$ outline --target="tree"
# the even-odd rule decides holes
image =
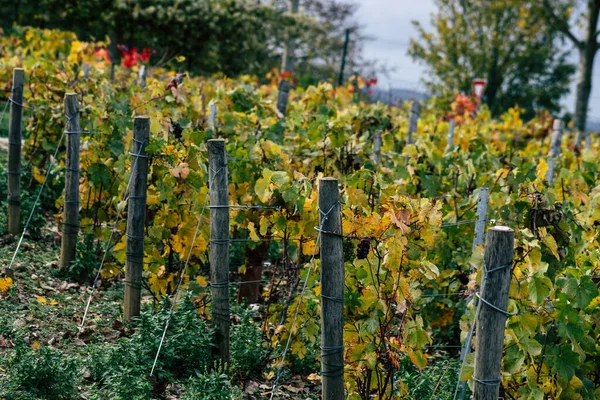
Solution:
[[[566,60],[567,53],[559,48],[560,37],[556,31],[539,22],[540,12],[535,0],[436,0],[438,11],[432,17],[433,32],[428,32],[417,22],[413,22],[419,31],[419,37],[411,40],[409,53],[414,59],[427,65],[432,72],[430,80],[426,82],[433,92],[456,91],[470,93],[472,78],[486,78],[488,82],[483,99],[496,115],[517,104],[525,109],[527,118],[532,116],[537,108],[545,108],[555,112],[560,109],[559,98],[568,91],[569,80],[575,69]]]
[[[599,42],[600,32],[598,25],[600,10],[600,0],[543,0],[543,13],[550,25],[560,31],[567,39],[571,41],[579,55],[577,86],[575,100],[574,125],[578,132],[576,146],[580,148],[582,136],[585,134],[589,102],[592,86],[594,58],[600,46]],[[574,20],[584,27],[582,38],[578,38],[571,29],[568,18],[573,14],[571,10],[575,9],[581,1],[585,4],[584,9],[581,13],[574,15]]]
[[[222,73],[228,76],[251,74],[262,76],[273,69],[282,67],[281,57],[287,36],[295,43],[295,71],[300,86],[335,78],[339,69],[345,29],[353,29],[353,41],[350,63],[358,68],[368,64],[362,60],[360,44],[363,38],[353,17],[357,6],[347,0],[303,0],[300,14],[288,13],[288,0],[172,0],[150,1],[128,0],[70,0],[66,5],[64,0],[0,0],[0,9],[7,11],[0,16],[0,25],[8,32],[14,23],[74,31],[81,40],[95,39],[104,40],[107,35],[111,40],[113,58],[118,58],[116,44],[125,44],[131,47],[152,47],[158,54],[155,60],[169,59],[181,55],[186,57],[188,71],[205,74]]]

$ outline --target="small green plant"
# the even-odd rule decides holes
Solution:
[[[76,280],[81,283],[88,281],[92,276],[98,267],[98,258],[95,240],[93,233],[86,233],[81,240],[77,243],[76,250],[77,255],[76,257],[65,270],[60,271],[60,275],[68,279]]]
[[[225,370],[219,363],[215,363],[213,370],[206,369],[203,374],[197,374],[197,377],[191,378],[186,386],[184,400],[195,400],[199,399],[208,400],[241,400],[243,396],[240,389],[232,385],[230,379]]]
[[[163,392],[167,382],[185,379],[205,371],[212,361],[212,346],[213,330],[205,321],[198,318],[194,304],[187,295],[180,303],[179,307],[173,315],[152,378],[148,379],[169,312],[169,304],[166,300],[158,314],[153,315],[148,311],[144,311],[137,322],[136,331],[130,338],[124,338],[115,346],[98,346],[92,350],[88,362],[92,378],[97,381],[104,396],[98,398],[123,399],[149,399],[152,392]]]
[[[4,368],[7,372],[0,381],[0,396],[6,400],[57,400],[77,398],[79,378],[79,364],[76,359],[58,350],[48,347],[41,347],[35,350],[21,342],[15,346],[14,353],[8,360],[7,364]]]
[[[457,382],[460,365],[459,361],[443,354],[444,353],[438,353],[429,360],[429,365],[422,371],[415,367],[407,357],[403,360],[400,371],[399,376],[403,383],[408,386],[408,398],[437,399],[450,399],[453,397]],[[400,385],[395,386],[400,388]]]
[[[240,324],[232,326],[231,333],[231,367],[242,379],[246,379],[254,377],[258,375],[262,369],[265,354],[267,350],[262,341],[260,326],[253,321],[254,312],[250,310],[240,308],[237,312],[240,318]]]

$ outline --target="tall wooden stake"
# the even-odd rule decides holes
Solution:
[[[480,303],[478,307],[477,328],[473,400],[494,400],[498,399],[501,380],[501,367],[505,328],[507,316],[506,311],[512,272],[512,264],[514,252],[514,231],[506,226],[496,226],[488,230],[485,250],[484,265]]]
[[[229,212],[228,176],[225,139],[212,139],[208,141],[209,163],[209,179],[210,185],[209,189],[210,201],[210,252],[209,257],[211,273],[212,313],[214,323],[216,327],[216,342],[218,354],[224,363],[229,363],[230,325],[229,292],[229,231],[230,227]]]
[[[147,69],[145,65],[141,65],[139,68],[138,75],[139,84],[142,88],[146,88]]]
[[[294,58],[295,44],[290,36],[289,31],[285,33],[286,39],[282,60],[281,72],[293,72],[294,64]],[[288,104],[289,92],[291,88],[291,77],[280,80],[278,88],[277,109],[281,115],[285,116],[286,110]],[[299,5],[299,0],[288,0],[288,9],[291,15],[298,13]]]
[[[12,92],[9,98],[13,100],[10,105],[9,136],[8,171],[8,233],[15,235],[20,234],[20,187],[22,136],[21,132],[24,77],[24,70],[16,67],[13,71],[13,81]]]
[[[474,252],[478,246],[484,243],[485,231],[485,227],[487,220],[487,210],[489,198],[489,190],[486,186],[479,189],[479,197],[476,214],[477,218],[475,225],[475,233],[472,244],[472,252]],[[470,330],[464,341],[460,357],[461,363],[463,363],[467,355],[471,350],[472,340],[472,331]],[[467,383],[463,381],[459,386],[460,390],[458,398],[463,400],[466,392]],[[467,304],[471,303],[472,297],[471,295],[467,300]],[[475,270],[472,264],[470,267],[472,273]],[[464,313],[469,316],[468,308]]]
[[[78,104],[78,95],[74,93],[69,93],[65,95],[65,112],[67,119],[66,129],[65,133],[67,137],[65,172],[64,208],[63,215],[63,232],[61,246],[60,268],[67,268],[76,256],[76,248],[79,225],[78,217],[79,207],[79,180],[80,176],[79,172],[80,164],[80,126]]]
[[[86,63],[84,65],[84,78],[86,81],[89,77],[89,65],[90,64]]]
[[[558,119],[554,119],[551,141],[548,156],[548,169],[546,173],[546,177],[547,181],[551,184],[553,182],[556,163],[556,159],[558,158],[560,154],[563,132],[563,122]]]
[[[453,117],[449,122],[449,127],[447,137],[447,142],[446,153],[450,152],[453,146],[454,138],[455,124],[455,120]]]
[[[373,135],[373,143],[372,154],[371,158],[376,167],[379,165],[381,161],[382,139],[382,132],[381,130],[377,130]]]
[[[342,86],[344,81],[344,77],[346,61],[348,50],[350,33],[350,29],[346,29],[345,35],[345,39],[343,51],[339,77],[338,82],[338,86]]]
[[[216,104],[210,102],[209,107],[209,112],[207,124],[207,129],[209,133],[209,137],[213,137],[216,133],[216,124],[217,112],[217,108]]]
[[[417,132],[418,122],[419,117],[421,108],[419,102],[414,99],[411,103],[410,113],[409,120],[409,126],[407,138],[407,144],[411,144],[414,143],[413,134]]]
[[[478,197],[479,197],[476,214],[477,218],[475,225],[475,234],[472,245],[472,251],[475,251],[477,246],[484,243],[485,227],[487,219],[487,210],[489,198],[489,188],[485,187],[481,187],[479,191]]]
[[[139,116],[134,118],[132,151],[131,149],[132,161],[131,182],[128,203],[126,251],[127,256],[126,263],[124,303],[124,320],[128,322],[133,318],[139,316],[141,303],[141,290],[144,254],[144,231],[146,211],[147,178],[148,170],[148,156],[145,149],[149,142],[150,122],[149,117]]]
[[[344,314],[344,276],[343,247],[338,182],[335,178],[324,178],[319,181],[319,210],[321,233],[321,242],[320,255],[321,261],[322,309],[322,331],[321,336],[322,350],[321,354],[322,388],[322,400],[344,400],[344,351],[343,340]]]

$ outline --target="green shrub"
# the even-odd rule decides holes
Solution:
[[[147,378],[150,373],[169,312],[169,303],[165,302],[160,312],[154,316],[147,311],[143,311],[137,323],[137,331],[129,338],[123,338],[116,346],[98,346],[92,350],[88,363],[92,377],[107,397],[99,398],[122,399],[143,399],[150,398],[153,386]],[[156,387],[160,388],[165,383],[188,378],[205,371],[212,361],[213,330],[205,321],[198,318],[194,304],[188,297],[184,297],[172,318],[156,366],[153,379]]]
[[[240,389],[232,385],[230,379],[222,367],[221,368],[217,363],[212,371],[205,370],[205,374],[198,374],[197,377],[190,379],[185,388],[185,396],[181,399],[186,400],[233,400],[242,399],[243,395]]]
[[[266,348],[262,340],[260,326],[253,322],[254,311],[241,309],[237,312],[241,320],[239,325],[232,326],[230,337],[231,341],[230,348],[232,369],[240,375],[243,379],[255,377],[260,373],[266,352]]]
[[[5,368],[6,372],[4,378],[0,380],[0,396],[7,400],[57,400],[77,398],[79,378],[79,364],[76,359],[58,350],[48,347],[42,347],[38,350],[34,350],[21,342],[15,346],[14,353],[9,359]]]
[[[460,366],[459,361],[443,354],[437,354],[429,359],[428,366],[422,371],[415,367],[413,363],[406,356],[401,365],[401,370],[398,375],[403,382],[408,385],[410,398],[452,399],[458,379],[458,373]]]
[[[81,283],[83,283],[91,279],[99,266],[99,262],[95,244],[94,233],[88,233],[83,236],[83,240],[78,241],[76,248],[76,257],[65,270],[61,270],[58,274],[62,277],[71,280],[75,280]]]

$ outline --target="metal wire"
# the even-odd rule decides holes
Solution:
[[[107,254],[111,247],[112,239],[117,229],[118,222],[121,220],[121,213],[118,213],[113,225],[113,228],[110,235],[101,260],[100,265],[92,285],[89,297],[83,315],[81,324],[79,328],[80,333],[83,329],[92,299],[94,290],[100,277],[102,269],[106,259]],[[132,182],[133,175],[133,169],[134,169],[138,159],[138,157],[134,157],[131,168],[132,172],[129,178],[125,191],[123,195],[122,201],[126,201],[129,190]],[[143,143],[140,147],[139,153],[144,152]]]
[[[196,228],[190,247],[187,258],[185,263],[177,286],[173,296],[173,300],[162,335],[153,364],[150,374],[152,377],[161,351],[171,318],[174,312],[174,308],[177,302],[177,297],[189,263],[195,242],[197,238],[198,234],[209,199],[209,193],[207,193],[205,199]],[[212,178],[209,182],[209,188],[213,183],[217,175],[225,168],[221,167],[214,173]]]
[[[483,300],[478,302],[472,326],[468,332],[463,349],[463,355],[461,355],[461,366],[459,370],[458,379],[453,399],[456,400],[458,395],[461,382],[460,378],[461,378],[466,362],[467,357],[471,350],[471,344],[474,331],[481,309],[482,304],[486,303],[488,305],[493,307],[499,311],[509,315],[506,310],[502,310],[481,298],[476,291],[476,295],[478,299]],[[487,281],[487,274],[496,271],[507,268],[512,266],[512,262],[488,270],[485,264],[483,270],[484,274],[482,284],[481,292],[483,292]],[[488,382],[492,380],[482,380]],[[477,379],[473,377],[474,380]]]
[[[310,275],[314,267],[313,261],[314,261],[321,236],[321,232],[319,231],[315,244],[311,258],[309,262],[310,266],[307,273],[299,298],[290,329],[288,339],[282,355],[282,359],[278,367],[275,380],[273,384],[270,400],[272,400],[278,383],[279,381],[287,353],[291,344],[292,332],[297,320],[299,311],[307,286]],[[324,223],[330,213],[338,204],[335,204],[325,213],[320,210],[318,211],[324,216],[319,226],[319,230],[321,230]]]
[[[21,235],[14,253],[8,268],[10,271],[14,263],[26,232],[32,219],[34,213],[49,176],[51,171],[51,166],[49,166],[34,203]],[[57,146],[53,155],[53,159],[57,159],[56,158],[65,134],[64,130],[58,142]]]

